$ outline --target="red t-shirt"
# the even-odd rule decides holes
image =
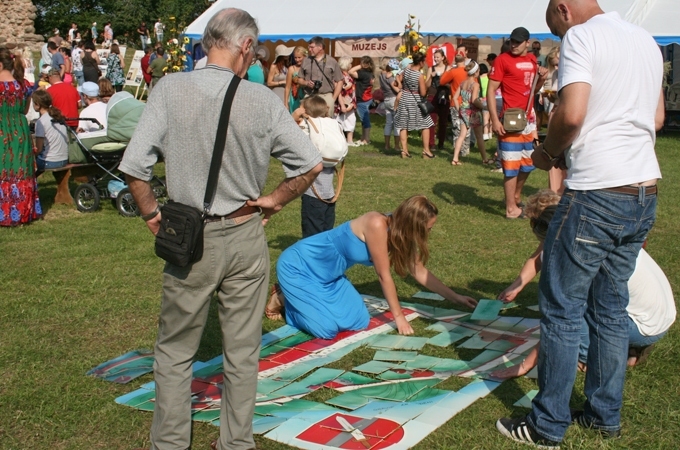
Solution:
[[[80,100],[80,95],[75,87],[67,83],[61,82],[62,83],[57,83],[47,88],[47,92],[51,95],[53,106],[60,110],[64,117],[69,118],[76,118],[76,120],[65,122],[69,126],[78,126],[78,103]]]
[[[151,82],[152,77],[150,73],[147,73],[148,68],[150,64],[149,60],[150,60],[151,53],[147,54],[145,54],[145,56],[140,61],[143,77],[148,86]]]
[[[465,68],[461,66],[457,66],[457,67],[450,69],[443,74],[440,79],[440,85],[445,85],[450,84],[451,94],[451,101],[450,106],[453,107],[455,106],[453,96],[458,88],[462,82],[466,80],[468,76]],[[459,96],[459,105],[462,101],[462,97]]]
[[[509,51],[498,56],[495,61],[488,76],[488,79],[500,82],[500,87],[503,100],[503,112],[509,108],[521,108],[526,110],[529,103],[529,98],[533,81],[537,71],[537,63],[536,58],[532,53],[528,53],[524,56],[514,56]]]

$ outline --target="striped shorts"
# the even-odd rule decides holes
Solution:
[[[502,169],[505,177],[516,177],[521,172],[529,173],[535,169],[532,159],[533,147],[533,142],[535,138],[535,132],[530,134],[510,133],[499,139],[498,147],[500,153]]]

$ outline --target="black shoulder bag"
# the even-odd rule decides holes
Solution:
[[[201,259],[203,252],[203,233],[204,221],[214,198],[225,145],[231,107],[238,84],[242,79],[234,75],[225,95],[217,130],[202,211],[194,207],[170,200],[161,209],[161,224],[155,240],[155,252],[157,256],[172,264],[182,267]]]

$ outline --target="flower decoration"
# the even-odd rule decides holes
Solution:
[[[186,45],[190,44],[190,39],[185,36],[176,36],[176,35],[167,40],[165,49],[167,58],[167,64],[164,70],[166,74],[169,73],[183,72],[185,68],[186,56]],[[184,29],[183,24],[175,24],[175,17],[170,17],[169,21],[171,25],[170,31],[172,36],[177,29]]]
[[[420,25],[419,20],[416,22],[416,16],[412,14],[409,14],[407,22],[404,27],[404,31],[399,34],[402,39],[402,44],[398,49],[398,50],[402,57],[410,57],[416,53],[421,53],[425,54],[427,50],[427,46],[422,43],[422,35],[420,35]]]

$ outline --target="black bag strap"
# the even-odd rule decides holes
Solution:
[[[241,78],[234,74],[226,92],[219,120],[212,157],[204,200],[203,217],[207,216],[216,192],[217,183],[221,166],[223,153],[225,147],[231,107],[237,88]]]

